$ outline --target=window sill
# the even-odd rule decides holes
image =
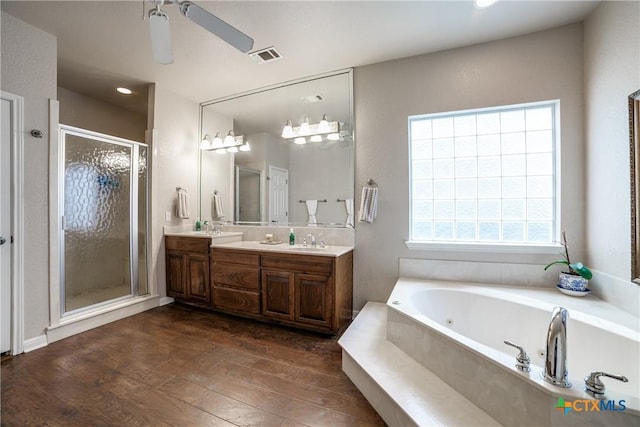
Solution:
[[[557,254],[563,247],[559,244],[545,244],[541,245],[525,244],[508,244],[455,242],[435,242],[413,241],[406,241],[405,245],[411,250],[449,252],[480,252],[490,254],[502,254],[506,253],[515,254],[529,254],[538,255]]]

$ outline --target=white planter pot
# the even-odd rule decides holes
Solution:
[[[581,276],[562,272],[559,275],[560,284],[559,282],[561,288],[573,291],[577,291],[581,292],[586,290],[588,286],[588,280]]]

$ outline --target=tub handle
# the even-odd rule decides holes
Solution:
[[[620,375],[611,374],[599,371],[591,372],[589,376],[585,377],[585,390],[588,394],[597,399],[604,399],[605,388],[605,384],[601,381],[599,377],[602,376],[612,378],[624,382],[628,382],[628,378],[624,376]]]
[[[524,372],[530,372],[530,359],[523,347],[520,346],[508,340],[504,340],[505,344],[518,349],[520,353],[516,357],[516,362],[515,367],[520,370]]]

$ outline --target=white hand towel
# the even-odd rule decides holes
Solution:
[[[224,215],[223,200],[222,196],[218,194],[214,194],[212,198],[212,219],[215,220],[220,220],[224,219]]]
[[[308,223],[309,225],[313,225],[317,224],[316,212],[317,212],[318,201],[316,200],[306,200],[306,205],[308,213]]]
[[[347,216],[345,222],[347,225],[354,226],[354,200],[352,199],[344,199]]]
[[[182,189],[178,191],[176,216],[181,219],[188,219],[190,215],[189,212],[189,206],[188,193]]]
[[[363,187],[362,190],[361,201],[359,215],[359,221],[362,222],[372,223],[375,219],[377,215],[378,193],[378,187]]]

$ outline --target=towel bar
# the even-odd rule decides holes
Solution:
[[[325,199],[321,200],[317,200],[318,203],[325,203],[328,201]],[[305,203],[308,201],[306,200],[299,200],[299,203]]]

